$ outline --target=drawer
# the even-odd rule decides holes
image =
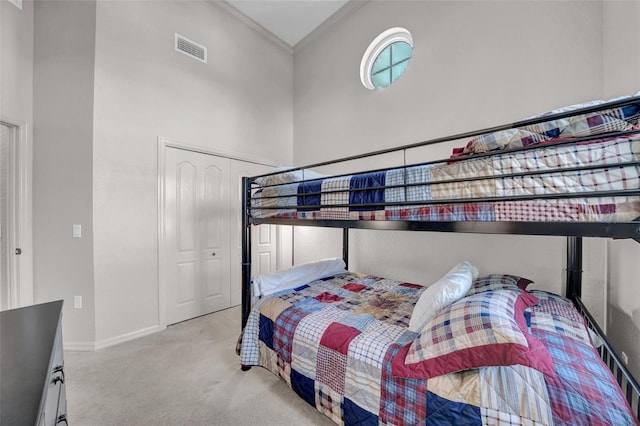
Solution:
[[[50,366],[50,371],[47,380],[46,393],[44,397],[44,411],[41,416],[44,420],[43,424],[48,426],[56,424],[60,403],[61,395],[65,402],[65,411],[66,409],[66,400],[64,390],[64,383],[65,379],[64,372],[64,364],[62,346],[61,328],[59,324],[56,334]]]
[[[58,401],[58,405],[55,424],[61,426],[68,426],[67,413],[66,392],[66,388],[64,384],[61,385],[60,392]]]

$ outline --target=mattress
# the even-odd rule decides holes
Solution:
[[[491,156],[471,157],[450,162],[403,167],[376,172],[322,178],[261,187],[251,199],[253,217],[273,217],[299,219],[440,221],[526,221],[561,222],[621,222],[632,221],[640,216],[640,197],[637,192],[640,187],[640,133],[615,138],[568,145],[542,145],[539,149],[514,152],[505,152]],[[610,197],[607,191],[636,190],[635,194],[618,193]]]
[[[492,356],[478,357],[487,347],[504,348],[504,343],[480,344],[456,362],[464,363],[467,358],[485,359],[488,365],[468,368],[458,364],[447,374],[429,373],[423,379],[421,370],[402,371],[409,359],[405,353],[430,335],[424,330],[417,334],[407,329],[415,305],[426,288],[419,285],[355,273],[346,272],[262,299],[252,310],[241,338],[241,364],[263,366],[274,373],[304,400],[338,424],[376,425],[380,424],[479,425],[497,424],[554,425],[632,425],[636,423],[627,403],[610,371],[600,359],[582,318],[568,300],[554,294],[506,285],[512,276],[490,276],[484,280],[492,285],[479,288],[451,306],[461,305],[462,318],[471,300],[482,299],[481,305],[499,299],[515,305],[524,300],[528,301],[516,316],[531,350],[534,339],[540,346],[529,354],[529,362],[503,363]],[[454,322],[451,309],[439,327],[448,331],[433,342],[446,348],[460,344],[447,341]],[[443,368],[450,368],[455,363],[448,357]],[[431,320],[438,323],[442,314]]]

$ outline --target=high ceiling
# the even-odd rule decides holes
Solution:
[[[292,47],[304,38],[350,0],[224,0],[245,15],[272,33]]]

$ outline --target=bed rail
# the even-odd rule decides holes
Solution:
[[[574,116],[578,114],[586,114],[614,108],[628,106],[640,103],[640,95],[636,95],[611,101],[596,105],[559,113],[551,114],[546,114],[527,119],[501,125],[457,134],[399,146],[341,158],[328,161],[323,161],[289,169],[287,171],[296,171],[319,167],[393,153],[436,144],[471,138],[485,134],[494,132],[519,128]],[[280,172],[274,172],[256,176],[252,179],[277,175]]]
[[[506,182],[510,179],[547,181],[567,172],[579,178],[587,173],[596,172],[608,175],[622,174],[640,168],[640,162],[636,156],[616,158],[612,161],[592,162],[586,161],[573,165],[569,162],[558,167],[551,167],[552,161],[539,169],[506,170],[485,175],[467,173],[464,177],[415,180],[408,179],[408,170],[417,167],[429,167],[458,162],[490,160],[494,155],[528,154],[537,156],[540,149],[547,153],[564,155],[575,147],[597,141],[629,143],[629,149],[635,152],[640,144],[640,126],[612,132],[615,126],[599,125],[597,131],[563,137],[524,146],[431,161],[407,164],[407,150],[440,143],[461,140],[498,131],[511,130],[575,116],[585,121],[586,114],[604,111],[602,121],[615,108],[633,111],[633,120],[637,120],[640,96],[635,96],[555,114],[548,114],[512,123],[338,159],[256,176],[250,179],[251,187],[262,189],[260,197],[249,198],[247,213],[250,223],[294,224],[303,214],[305,225],[348,228],[386,229],[464,232],[591,236],[640,239],[640,229],[633,220],[622,222],[617,220],[582,222],[578,225],[564,228],[546,222],[542,227],[525,221],[516,223],[504,221],[498,224],[486,225],[482,223],[493,219],[476,219],[460,225],[446,222],[446,218],[431,222],[427,219],[418,219],[427,224],[417,224],[399,215],[386,217],[378,222],[406,222],[402,224],[372,224],[360,217],[353,220],[341,216],[344,211],[392,211],[397,208],[414,209],[424,208],[463,209],[468,205],[483,206],[503,202],[553,202],[581,198],[585,204],[591,200],[606,200],[613,197],[624,199],[640,197],[640,187],[631,185],[620,187],[613,185],[600,191],[598,185],[588,184],[583,187],[528,193],[516,193],[508,195],[483,191],[470,197],[447,192],[446,185],[471,182],[475,185],[487,185],[491,182]],[[395,152],[403,152],[403,164],[393,167],[370,169],[359,173],[366,175],[395,171],[400,181],[385,182],[377,185],[317,188],[318,177],[309,176],[309,169],[377,156]],[[399,194],[400,199],[369,200],[366,195],[353,205],[350,197],[359,198],[362,194],[389,191]],[[295,181],[256,184],[260,179],[300,171]],[[423,199],[406,195],[412,190],[431,191],[443,189],[448,196],[431,196]],[[340,211],[336,217],[308,214],[322,210]],[[332,174],[326,178],[348,178],[348,174]],[[291,184],[299,185],[294,193],[289,192]],[[324,205],[321,198],[333,199]]]
[[[306,203],[306,198],[368,190],[409,190],[413,187],[490,179],[502,179],[535,177],[544,178],[558,172],[586,173],[598,169],[609,171],[618,168],[640,168],[640,161],[634,159],[610,164],[578,166],[560,169],[526,172],[506,172],[488,177],[468,177],[430,182],[407,183],[406,172],[410,167],[427,166],[487,157],[499,154],[516,154],[542,148],[550,150],[566,147],[570,144],[585,144],[607,138],[631,138],[640,140],[640,127],[629,130],[599,134],[506,150],[496,151],[466,157],[443,159],[415,164],[406,164],[407,151],[419,147],[471,138],[493,132],[513,129],[565,118],[578,114],[586,114],[614,108],[640,104],[640,96],[634,96],[597,105],[556,114],[549,114],[512,123],[396,147],[288,169],[287,172],[300,171],[303,178],[293,183],[304,184],[315,181],[312,177],[305,178],[305,170],[402,151],[404,163],[393,169],[403,169],[405,174],[402,185],[392,183],[363,189],[351,187],[325,191],[302,189],[304,201],[300,207],[297,203],[288,205],[289,200],[278,206],[256,206],[252,197],[258,188],[275,188],[289,183],[257,186],[258,179],[279,175],[281,171],[243,179],[242,270],[243,287],[242,328],[246,325],[251,306],[251,250],[250,225],[273,224],[343,228],[343,257],[348,261],[349,229],[393,230],[563,236],[567,236],[567,266],[566,295],[574,300],[592,328],[603,338],[604,343],[599,350],[601,357],[611,369],[636,416],[640,421],[640,394],[637,382],[605,338],[604,334],[580,299],[582,266],[582,237],[630,238],[640,242],[640,217],[622,221],[563,222],[555,221],[435,221],[394,219],[390,220],[362,220],[347,218],[301,218],[253,214],[260,210],[285,209],[307,211],[327,206]],[[491,203],[502,201],[556,200],[576,198],[593,199],[608,199],[614,197],[631,197],[640,204],[640,184],[639,187],[601,191],[573,192],[569,190],[548,194],[536,194],[523,196],[432,199],[414,201],[357,203],[356,208],[369,208],[434,205],[458,205],[468,203]],[[328,207],[351,209],[352,204],[338,202]],[[300,193],[264,197],[274,199],[284,199]],[[365,173],[386,172],[391,168],[378,168]],[[348,176],[339,174],[330,176],[336,178]]]
[[[579,297],[573,298],[574,303],[578,309],[586,319],[589,327],[595,332],[602,341],[602,345],[597,348],[601,358],[612,372],[627,400],[636,418],[640,421],[640,386],[621,358],[606,338],[605,334]]]

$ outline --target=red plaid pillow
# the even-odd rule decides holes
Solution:
[[[429,378],[469,369],[491,366],[505,366],[518,364],[534,368],[550,376],[555,376],[554,367],[550,354],[544,345],[528,333],[524,310],[538,302],[536,297],[526,292],[506,290],[484,292],[463,298],[442,311],[426,325],[413,342],[402,349],[393,360],[392,371],[395,376],[411,378]]]
[[[525,318],[529,314],[529,324],[530,330],[541,330],[544,332],[554,332],[577,340],[589,345],[593,344],[587,325],[585,318],[578,312],[571,301],[561,296],[551,293],[539,290],[535,290],[531,293],[536,296],[539,300],[537,304],[527,309],[525,313]]]

